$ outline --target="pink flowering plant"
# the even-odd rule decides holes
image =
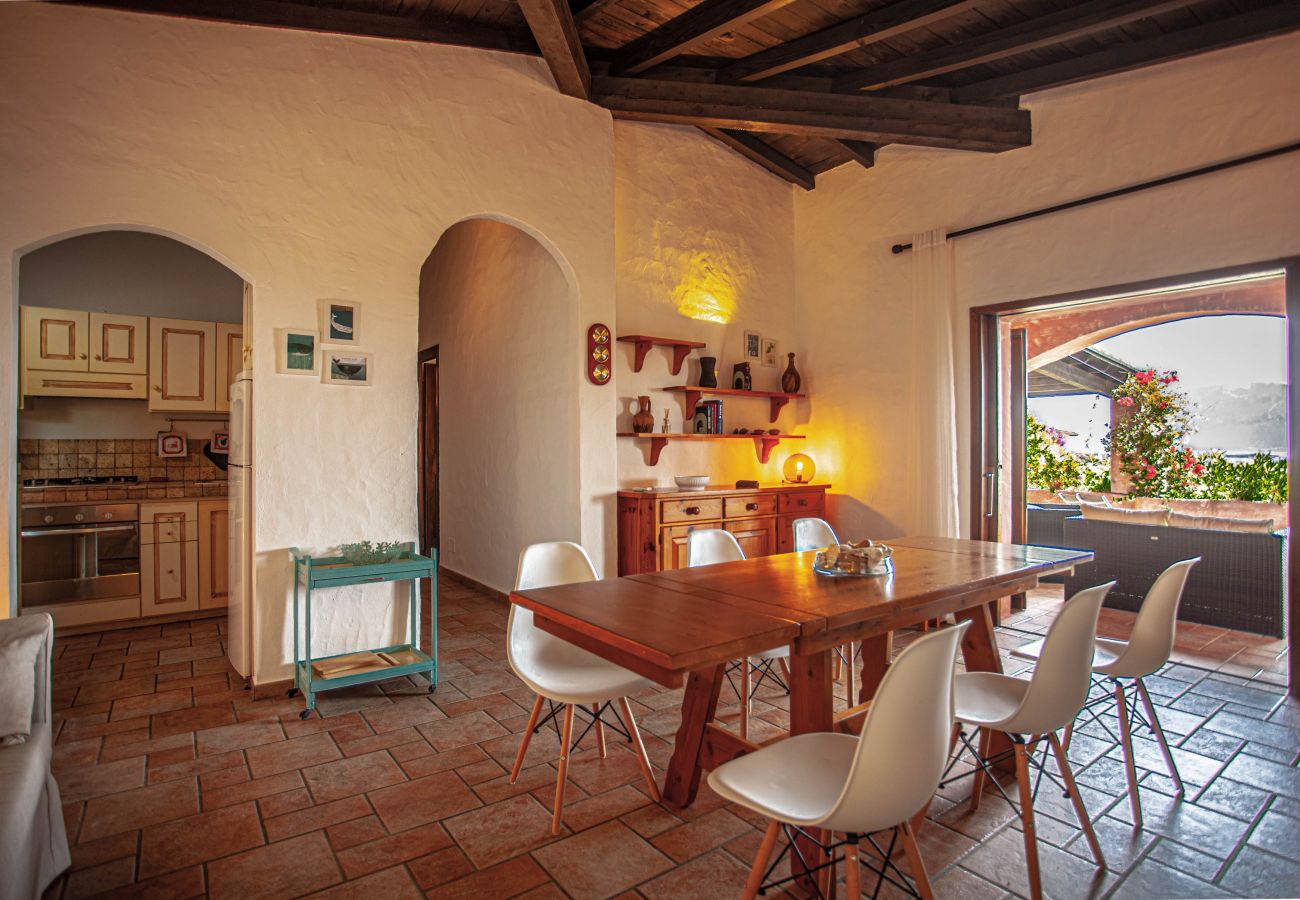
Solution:
[[[1109,490],[1109,475],[1108,460],[1097,455],[1075,454],[1065,449],[1065,434],[1056,428],[1043,424],[1030,415],[1027,420],[1026,466],[1028,484],[1033,487],[1054,491],[1069,489],[1082,489],[1096,491]]]
[[[1177,372],[1147,369],[1135,372],[1112,394],[1120,414],[1115,417],[1106,445],[1117,454],[1120,468],[1131,480],[1130,495],[1181,498],[1197,496],[1203,488],[1205,465],[1185,442],[1194,429],[1194,409],[1186,395],[1178,386]]]

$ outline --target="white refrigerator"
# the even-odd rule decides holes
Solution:
[[[230,584],[228,606],[228,657],[233,668],[244,678],[252,678],[255,640],[253,573],[255,562],[253,550],[253,492],[252,370],[243,370],[231,386],[230,443],[228,476],[230,509],[229,544]]]

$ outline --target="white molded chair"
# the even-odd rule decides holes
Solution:
[[[1161,669],[1169,660],[1174,644],[1178,609],[1191,568],[1200,561],[1200,556],[1174,563],[1158,576],[1146,595],[1136,617],[1128,641],[1097,637],[1095,641],[1092,672],[1113,684],[1113,690],[1090,699],[1085,707],[1092,715],[1091,721],[1100,717],[1092,708],[1109,704],[1113,695],[1119,727],[1119,737],[1125,757],[1126,778],[1135,828],[1141,828],[1142,817],[1132,742],[1133,719],[1140,715],[1136,704],[1126,697],[1122,679],[1131,679],[1146,713],[1144,723],[1155,736],[1176,789],[1176,796],[1183,796],[1184,786],[1143,679]],[[1038,660],[1042,652],[1042,641],[1012,651],[1019,658]],[[1065,745],[1068,749],[1073,724],[1066,732]]]
[[[971,799],[972,810],[979,805],[989,764],[1006,760],[1006,753],[990,760],[989,751],[993,733],[1001,732],[1012,740],[1031,893],[1034,899],[1041,898],[1041,882],[1033,810],[1033,788],[1028,770],[1031,764],[1054,780],[1033,755],[1037,744],[1045,735],[1058,764],[1066,793],[1070,798],[1097,865],[1105,868],[1104,857],[1075,782],[1057,731],[1070,725],[1087,700],[1090,687],[1090,672],[1097,621],[1102,602],[1115,581],[1078,592],[1063,607],[1045,637],[1040,661],[1029,681],[995,672],[969,672],[956,675],[956,718],[959,725],[958,736],[976,758]],[[981,733],[978,753],[965,737],[964,726],[972,726]]]
[[[783,826],[792,839],[791,828],[818,828],[845,835],[843,842],[830,844],[832,875],[836,847],[845,846],[847,900],[857,900],[860,891],[859,840],[887,829],[900,836],[920,897],[933,897],[910,820],[928,805],[944,770],[954,719],[954,666],[960,640],[969,622],[923,636],[904,650],[882,679],[859,736],[832,732],[802,733],[726,763],[711,772],[707,782],[720,796],[772,819],[751,870],[744,897],[753,899],[773,867],[768,865]],[[903,874],[892,864],[891,855],[873,841],[881,868],[871,870],[906,885]]]
[[[651,681],[535,627],[531,611],[512,603],[507,630],[507,658],[516,675],[537,694],[509,781],[514,784],[519,775],[533,734],[537,731],[544,701],[562,705],[564,717],[551,833],[559,834],[576,705],[591,711],[601,757],[607,755],[601,717],[606,707],[617,701],[651,796],[658,803],[662,798],[626,696],[650,686]],[[571,541],[533,544],[520,553],[515,591],[599,580],[596,571],[584,549]]]
[[[740,686],[737,691],[741,707],[739,730],[740,736],[747,739],[752,695],[764,678],[770,678],[784,688],[785,684],[772,670],[773,661],[785,667],[790,649],[786,646],[765,651],[740,661],[739,666],[741,673]],[[704,566],[746,560],[745,554],[733,534],[723,529],[696,529],[688,535],[687,556],[687,567]],[[751,685],[752,673],[756,669],[760,674],[757,682]]]
[[[792,525],[794,546],[795,552],[801,552],[821,549],[831,545],[839,545],[839,540],[829,523],[819,517],[804,517],[794,520]]]

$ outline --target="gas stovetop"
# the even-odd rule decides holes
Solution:
[[[24,488],[37,488],[88,485],[121,484],[133,484],[139,481],[138,476],[132,475],[113,476],[85,476],[58,478],[48,478],[26,479],[21,483]]]

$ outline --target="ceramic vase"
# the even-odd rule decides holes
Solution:
[[[716,358],[710,357],[700,357],[701,370],[699,386],[705,388],[717,388]]]
[[[643,395],[637,398],[639,407],[632,419],[632,428],[634,433],[648,433],[653,431],[655,423],[654,417],[650,410],[650,397]]]
[[[782,391],[786,393],[798,393],[800,389],[802,381],[800,373],[796,369],[794,360],[795,354],[791,351],[788,355],[788,365],[781,377],[781,381]]]

